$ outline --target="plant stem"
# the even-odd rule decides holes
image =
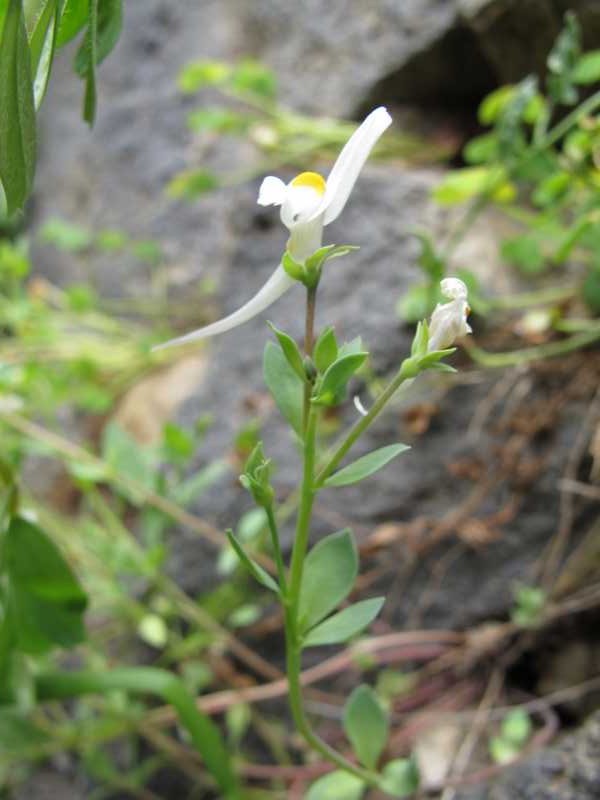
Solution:
[[[304,351],[306,356],[311,357],[313,352],[314,340],[314,326],[316,303],[316,297],[317,285],[307,288],[307,295],[305,325]],[[303,420],[303,429],[306,436],[310,406],[310,399],[312,391],[312,381],[306,379],[304,389]]]
[[[398,373],[379,395],[366,415],[360,418],[351,429],[344,440],[336,449],[325,465],[318,473],[315,480],[315,488],[320,488],[324,482],[360,437],[364,433],[387,404],[402,384],[413,377],[403,363]]]
[[[301,680],[301,659],[302,643],[298,621],[300,593],[304,563],[308,542],[314,495],[315,444],[316,440],[317,412],[316,407],[309,407],[304,444],[304,465],[297,524],[291,563],[288,601],[285,611],[285,627],[288,687],[290,706],[296,727],[310,746],[334,764],[371,785],[377,785],[377,776],[360,768],[333,749],[313,731],[306,717],[303,702]]]
[[[272,505],[265,507],[275,560],[277,568],[279,583],[283,598],[287,598],[287,585],[285,568],[281,551],[280,542],[277,523]]]
[[[600,330],[596,328],[573,335],[568,338],[543,344],[538,346],[526,348],[512,352],[491,353],[476,347],[465,345],[469,356],[476,362],[488,368],[497,368],[515,366],[537,360],[563,355],[576,350],[600,340]]]
[[[307,381],[305,386],[304,411],[303,471],[295,536],[291,559],[288,589],[284,599],[284,615],[289,702],[295,724],[298,730],[310,746],[333,764],[373,786],[377,786],[377,776],[351,762],[321,739],[311,727],[304,709],[301,681],[301,665],[302,639],[299,627],[299,607],[304,563],[307,552],[315,490],[316,437],[319,411],[317,407],[311,404],[312,382]],[[312,355],[314,339],[314,322],[316,299],[316,287],[307,290],[306,324],[304,349],[307,356]]]

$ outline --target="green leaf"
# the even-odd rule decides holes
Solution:
[[[34,175],[36,152],[36,126],[34,100],[29,51],[21,0],[9,0],[0,45],[0,178],[4,191],[8,216],[22,208],[31,190]]]
[[[368,352],[360,352],[358,353],[350,353],[340,357],[326,370],[314,401],[319,404],[330,405],[334,403],[339,392],[344,389],[347,383],[355,372],[359,369],[368,356]]]
[[[478,117],[480,122],[484,125],[491,125],[497,121],[500,115],[514,96],[516,89],[514,85],[505,85],[496,89],[486,96],[481,103],[478,110]]]
[[[407,797],[415,793],[419,789],[420,778],[418,768],[414,760],[410,759],[396,759],[387,763],[383,769],[382,773],[381,788],[386,792],[394,797],[402,798]]]
[[[574,13],[569,11],[565,15],[563,28],[556,40],[547,58],[547,66],[550,74],[547,79],[547,92],[555,102],[566,105],[572,105],[577,102],[578,93],[573,84],[573,73],[579,60],[581,47],[581,31],[580,26]]]
[[[318,338],[315,344],[313,356],[315,364],[319,372],[324,373],[328,368],[338,357],[338,347],[335,332],[333,327],[329,325],[321,334]]]
[[[30,37],[31,72],[33,76],[34,103],[36,110],[40,107],[47,85],[55,49],[60,10],[58,0],[47,0],[44,4],[36,18]]]
[[[336,770],[323,776],[312,784],[306,797],[306,800],[360,800],[363,796],[366,786],[363,781],[351,774],[340,770]]]
[[[373,474],[383,467],[390,461],[401,453],[409,449],[408,445],[400,443],[380,448],[358,459],[354,462],[340,470],[325,480],[323,484],[326,487],[338,487],[345,486],[356,483]]]
[[[355,689],[351,694],[344,708],[343,721],[344,730],[359,761],[371,770],[375,770],[379,759],[385,747],[389,731],[389,724],[387,715],[384,711],[377,696],[370,686],[363,684]]]
[[[285,356],[288,363],[301,380],[305,380],[305,373],[302,354],[296,342],[286,333],[278,329],[270,322],[267,322],[269,326],[278,339],[282,351]]]
[[[97,99],[96,94],[96,68],[113,49],[120,35],[122,27],[122,0],[89,0],[88,11],[88,26],[84,40],[76,55],[74,66],[76,71],[85,81],[85,88],[83,117],[90,126],[94,123],[96,112]]]
[[[218,85],[222,84],[229,76],[231,72],[231,66],[224,62],[205,60],[190,62],[180,72],[178,78],[178,86],[180,90],[185,93],[193,93],[204,87]]]
[[[84,640],[83,614],[87,604],[87,597],[71,570],[54,544],[38,527],[21,518],[13,518],[6,535],[5,550],[6,563],[9,579],[9,607],[20,648],[29,653],[41,653],[56,645],[70,647]]]
[[[56,44],[58,48],[62,47],[74,38],[84,27],[88,18],[88,14],[89,0],[65,0],[62,11]]]
[[[572,73],[572,79],[574,83],[585,85],[593,84],[600,81],[600,50],[597,49],[581,55],[577,61]]]
[[[466,144],[463,150],[463,156],[466,162],[470,164],[484,164],[494,161],[498,156],[498,138],[495,132],[488,132],[472,139]]]
[[[40,238],[45,242],[51,243],[58,248],[70,252],[80,252],[88,248],[92,245],[93,239],[92,234],[87,229],[63,220],[59,218],[49,218],[42,226],[40,230]]]
[[[370,624],[379,612],[384,602],[383,596],[358,602],[344,609],[313,628],[304,639],[303,646],[306,647],[342,643],[361,631]]]
[[[507,713],[503,720],[501,728],[501,737],[518,747],[523,746],[529,738],[532,732],[532,725],[531,720],[527,712],[521,708],[516,708]]]
[[[300,595],[298,616],[301,631],[306,631],[319,622],[349,595],[358,574],[358,557],[355,543],[351,531],[346,529],[327,536],[316,544],[308,554],[304,566]]]
[[[489,742],[489,750],[492,760],[498,764],[503,765],[508,764],[516,760],[519,756],[521,748],[508,740],[500,736],[493,736]]]
[[[85,81],[83,112],[83,118],[92,127],[95,119],[97,99],[96,86],[96,66],[98,62],[97,43],[98,19],[98,5],[101,0],[89,0],[87,22],[88,26],[84,40],[76,56],[75,68]]]
[[[122,30],[122,0],[97,0],[97,15],[95,61],[96,66],[102,63],[116,45]],[[90,49],[83,46],[77,52],[75,60],[75,70],[82,77],[86,77],[92,67]]]
[[[230,81],[233,89],[242,92],[249,92],[258,95],[263,98],[270,99],[275,97],[276,91],[276,81],[273,72],[261,63],[253,59],[244,59],[234,67],[233,71],[230,76]]]
[[[499,202],[506,202],[512,200],[515,194],[515,188],[505,177],[504,171],[501,167],[493,166],[473,166],[449,172],[433,191],[433,197],[439,204],[450,205],[465,202],[481,194],[486,194],[490,193],[493,199]]]
[[[220,185],[216,176],[205,170],[189,170],[178,173],[169,183],[166,190],[169,197],[188,199],[194,199],[200,195],[216,189]]]
[[[229,109],[221,108],[204,108],[193,111],[188,116],[187,120],[189,128],[196,132],[200,132],[207,131],[233,135],[245,133],[251,123],[251,119]]]
[[[546,261],[538,239],[534,236],[529,234],[524,234],[504,240],[501,245],[500,252],[503,259],[508,262],[518,267],[525,273],[531,275],[538,274],[544,270],[546,266]]]
[[[303,397],[303,383],[291,367],[280,349],[272,342],[267,342],[264,352],[263,363],[263,371],[265,383],[273,396],[280,411],[298,435],[302,435]]]
[[[280,593],[279,587],[273,578],[256,562],[247,554],[241,544],[234,535],[232,530],[228,529],[226,533],[230,543],[242,563],[246,568],[259,583],[277,594]]]

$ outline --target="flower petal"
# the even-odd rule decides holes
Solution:
[[[318,213],[325,212],[324,224],[328,224],[337,218],[342,211],[346,203],[361,170],[372,149],[378,140],[391,123],[392,119],[385,107],[379,107],[370,113],[344,146],[327,179],[325,193]]]
[[[262,181],[259,192],[257,203],[262,206],[266,206],[273,205],[277,206],[281,205],[284,201],[286,193],[286,184],[279,178],[272,176],[268,176]]]
[[[280,264],[265,284],[252,299],[236,311],[224,318],[190,333],[154,347],[153,350],[189,343],[228,331],[246,322],[266,309],[291,287],[296,283],[290,278]]]
[[[468,293],[467,286],[461,279],[452,277],[442,279],[440,285],[440,289],[443,296],[450,299],[459,299],[466,300]]]

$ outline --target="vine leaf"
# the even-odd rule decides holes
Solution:
[[[36,147],[36,129],[34,99],[30,61],[30,55],[21,0],[8,0],[0,46],[0,175],[6,203],[6,211],[9,216],[23,207],[31,188],[35,169]]]

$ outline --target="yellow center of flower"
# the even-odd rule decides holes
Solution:
[[[326,183],[324,179],[320,174],[313,172],[302,172],[291,181],[291,185],[295,187],[309,187],[315,190],[318,194],[322,195],[325,193]]]

